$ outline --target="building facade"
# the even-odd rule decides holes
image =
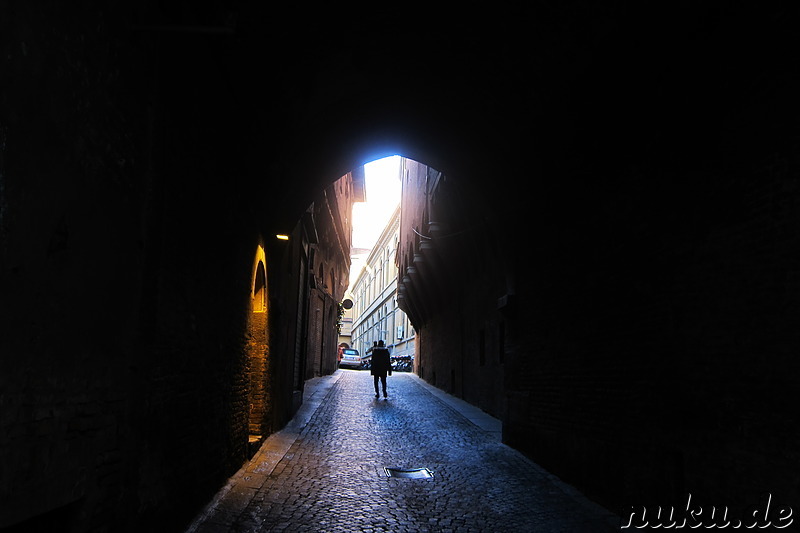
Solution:
[[[400,235],[400,206],[398,205],[369,255],[365,265],[354,283],[352,288],[354,317],[352,325],[352,346],[364,356],[369,358],[374,341],[384,340],[393,358],[406,358],[415,356],[416,346],[416,333],[405,312],[399,308],[397,298],[397,266],[395,261]]]
[[[340,327],[339,306],[344,297],[349,277],[351,238],[351,210],[353,201],[359,201],[352,185],[352,172],[325,189],[308,211],[314,226],[308,256],[309,273],[308,278],[309,288],[307,308],[306,350],[302,375],[304,380],[331,373],[336,369]]]
[[[353,309],[353,308],[341,307],[340,313],[341,313],[338,325],[339,329],[338,340],[339,347],[343,347],[345,348],[350,347],[352,340]]]

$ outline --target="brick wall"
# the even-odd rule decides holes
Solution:
[[[249,333],[249,339],[247,349],[249,356],[249,379],[248,390],[249,412],[249,435],[267,436],[270,432],[271,414],[270,408],[271,400],[270,396],[269,349],[267,342],[267,312],[254,312],[250,314]]]

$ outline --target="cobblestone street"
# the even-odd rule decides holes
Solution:
[[[338,370],[335,374],[309,381],[302,410],[285,429],[270,437],[251,461],[232,477],[187,530],[192,533],[276,531],[451,532],[601,532],[618,530],[618,520],[500,441],[498,421],[430,386],[413,374],[397,373],[388,378],[389,400],[375,399],[371,377],[367,371]],[[428,468],[434,473],[431,479],[415,479],[388,477],[384,468]]]

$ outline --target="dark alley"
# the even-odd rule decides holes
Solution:
[[[627,511],[713,505],[786,527],[786,510],[800,509],[798,394],[800,375],[800,64],[795,53],[800,4],[536,0],[515,6],[459,5],[445,10],[209,0],[122,0],[114,3],[0,0],[0,532],[127,533],[184,531],[241,472],[260,462],[279,437],[297,428],[296,438],[269,475],[251,478],[236,509],[219,522],[232,527],[277,529],[309,510],[318,524],[347,524],[341,505],[355,505],[367,521],[355,482],[374,493],[399,529],[426,523],[431,531],[592,529],[551,483],[556,481],[607,514],[635,520]],[[373,307],[351,298],[354,207],[369,200],[366,167],[387,156],[398,156],[399,206],[385,209],[392,222],[359,285]],[[403,356],[409,375],[390,377],[398,395],[377,406],[361,395],[363,372],[339,370],[345,308],[365,311],[351,338],[364,353],[383,339]],[[437,401],[436,390],[497,421],[497,439],[490,439]],[[434,480],[382,479],[381,467],[434,469]],[[316,406],[316,386],[335,378],[325,402]],[[722,528],[724,518],[703,515],[704,526]]]

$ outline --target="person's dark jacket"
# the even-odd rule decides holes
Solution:
[[[371,375],[380,376],[391,375],[391,363],[388,349],[379,347],[373,349],[372,353],[371,368]]]

